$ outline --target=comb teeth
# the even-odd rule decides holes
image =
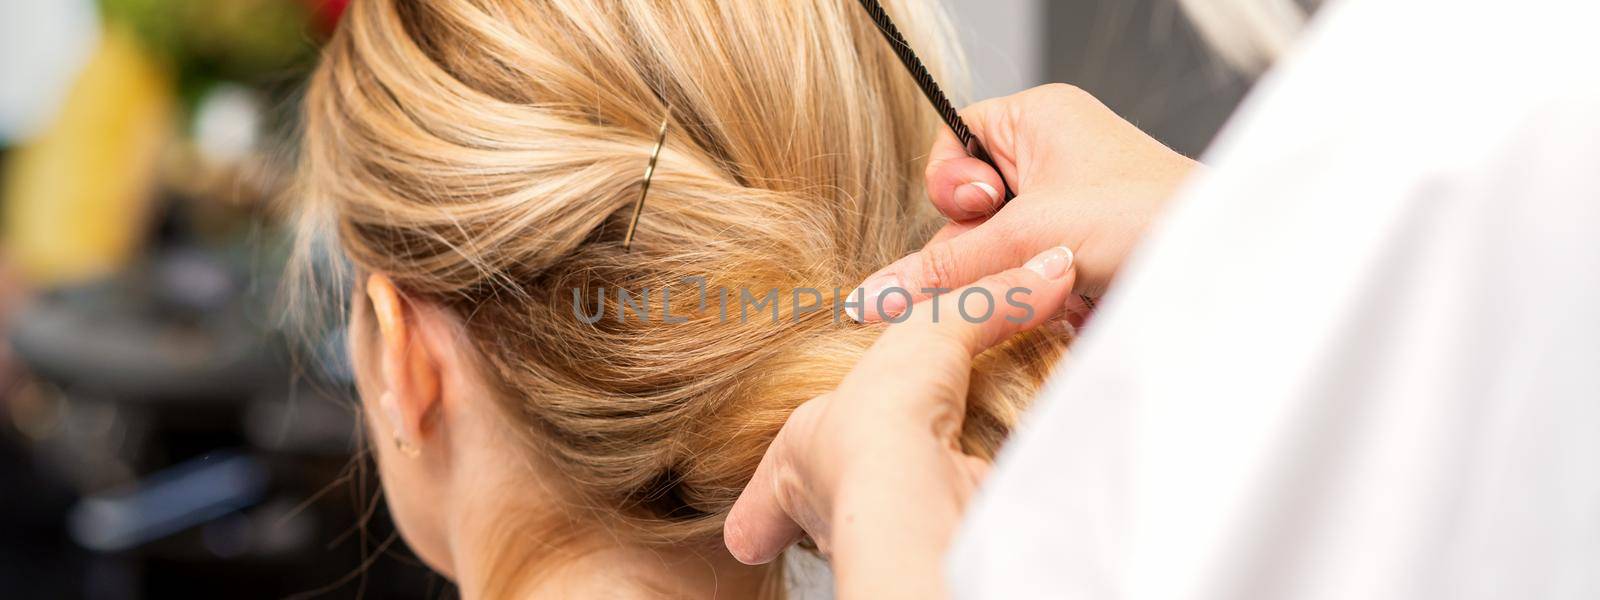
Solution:
[[[869,14],[871,19],[904,65],[911,74],[920,88],[942,118],[963,145],[973,147],[973,137],[964,122],[919,58],[915,55],[907,42],[890,19],[878,0],[860,0],[860,4]]]

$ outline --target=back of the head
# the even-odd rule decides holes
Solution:
[[[409,299],[441,306],[459,317],[521,447],[506,449],[553,465],[600,526],[649,544],[719,540],[721,520],[790,410],[832,388],[882,329],[839,317],[835,304],[861,277],[918,247],[937,224],[921,191],[924,155],[940,125],[917,88],[854,0],[748,2],[623,0],[357,0],[328,48],[306,99],[303,242],[335,242],[358,271],[387,274]],[[1033,334],[990,352],[977,365],[965,441],[979,456],[991,453],[1061,347],[1058,338]],[[911,42],[936,71],[951,64],[936,3],[885,1]],[[670,126],[630,252],[621,243],[662,120]],[[620,311],[617,290],[650,295],[650,317]],[[741,312],[741,293],[762,297],[775,288],[777,303]],[[719,310],[719,289],[730,290],[726,314]],[[663,289],[671,289],[670,314],[662,314]],[[604,318],[586,322],[599,301]]]

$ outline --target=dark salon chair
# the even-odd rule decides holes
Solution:
[[[32,373],[36,383],[8,401],[22,451],[54,485],[58,500],[33,519],[52,519],[75,565],[54,576],[74,580],[78,585],[21,587],[43,593],[93,598],[212,597],[280,598],[312,591],[319,598],[371,595],[401,598],[439,597],[448,586],[406,559],[376,501],[377,483],[361,467],[346,382],[302,358],[298,366],[271,320],[274,284],[249,278],[246,260],[221,253],[179,249],[166,251],[112,278],[40,295],[11,320],[7,337],[17,358]],[[4,591],[12,574],[0,574],[0,596],[14,597]],[[380,560],[384,541],[394,558]]]

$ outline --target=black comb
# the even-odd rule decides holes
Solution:
[[[1015,197],[1003,174],[977,138],[970,131],[954,107],[877,0],[859,0],[860,5],[864,8],[875,25],[943,120],[965,147],[969,155],[986,163],[1002,178],[1002,206]],[[1096,301],[1087,295],[1078,296],[1091,312],[1096,308]]]
[[[980,142],[970,131],[954,107],[877,0],[860,0],[860,4],[867,12],[875,25],[946,124],[966,148],[968,154],[990,165],[1000,175],[1000,170]],[[1014,196],[1002,173],[1002,202],[1009,202]]]

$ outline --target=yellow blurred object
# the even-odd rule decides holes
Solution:
[[[30,282],[47,286],[90,278],[112,271],[134,256],[148,226],[161,153],[173,134],[174,103],[170,79],[159,63],[142,49],[130,33],[109,27],[102,35],[100,45],[72,87],[53,122],[39,136],[17,149],[5,167],[3,198],[3,241],[7,257]]]

